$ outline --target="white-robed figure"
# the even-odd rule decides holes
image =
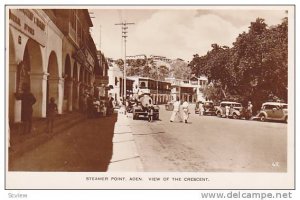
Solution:
[[[200,102],[199,105],[199,115],[203,116],[204,114],[204,106],[203,102]]]
[[[170,120],[170,122],[173,122],[174,121],[176,116],[178,116],[178,117],[180,120],[181,122],[182,120],[180,112],[180,106],[181,102],[180,102],[178,97],[177,96],[176,100],[173,105],[174,106]]]
[[[183,118],[185,123],[187,123],[187,121],[189,117],[189,105],[187,101],[184,101],[183,105],[182,103],[182,112]]]
[[[225,108],[225,115],[228,119],[230,112],[230,106],[226,105]]]

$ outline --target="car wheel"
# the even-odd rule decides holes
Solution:
[[[238,119],[238,115],[235,113],[233,113],[233,117],[232,115],[233,119]]]
[[[217,112],[217,117],[221,117],[221,112]]]
[[[265,122],[266,120],[266,116],[265,115],[261,115],[260,117],[260,121]]]

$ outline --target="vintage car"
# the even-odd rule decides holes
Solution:
[[[241,117],[241,113],[243,108],[241,103],[228,101],[222,101],[219,106],[216,107],[216,115],[219,117],[226,117],[226,107],[227,105],[230,109],[228,117],[230,117],[234,119],[239,119]]]
[[[258,114],[257,116],[259,117],[260,121],[274,120],[275,121],[282,121],[287,123],[288,119],[288,104],[277,102],[265,102],[264,104],[263,102],[261,109]]]
[[[150,94],[145,93],[141,95],[140,95],[136,105],[132,106],[133,120],[136,120],[140,118],[141,116],[145,118],[148,117],[148,106],[152,106],[154,110],[153,115],[153,119],[155,120],[159,120],[159,108],[157,105],[153,105],[153,100]]]
[[[206,101],[202,102],[203,104],[203,115],[215,115],[216,111],[214,104],[212,101]],[[201,102],[197,102],[195,108],[195,114],[199,114],[200,112],[200,108],[199,106]]]

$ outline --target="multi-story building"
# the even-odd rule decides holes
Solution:
[[[166,66],[169,70],[171,67],[172,60],[168,58],[167,58],[164,56],[150,55],[150,56],[149,60],[153,60],[152,61],[157,67],[162,66]]]
[[[167,81],[171,83],[171,91],[172,101],[176,100],[177,96],[180,100],[185,100],[189,102],[194,102],[203,101],[205,100],[205,96],[204,96],[202,91],[207,85],[208,81],[207,77],[203,76],[199,77],[193,77],[188,80],[184,80],[173,78],[166,78],[166,82]]]
[[[33,117],[45,117],[48,102],[51,96],[56,99],[59,114],[79,108],[79,97],[81,92],[88,87],[92,86],[94,79],[94,69],[98,67],[95,45],[88,29],[93,26],[87,9],[13,9],[9,9],[9,42],[8,46],[9,52],[9,119],[11,123],[20,121],[21,101],[14,99],[14,93],[21,90],[23,84],[28,84],[37,101],[33,107]]]
[[[101,99],[106,99],[108,95],[108,88],[109,83],[108,74],[108,63],[104,55],[101,51],[98,50],[97,52],[97,56],[99,64],[99,68],[95,69],[95,80],[93,86],[93,92],[95,96],[100,98]]]
[[[152,97],[155,104],[162,104],[167,102],[171,100],[171,83],[164,81],[159,81],[146,77],[127,77],[130,79],[134,81],[133,86],[133,95],[137,95],[136,96],[140,95],[144,93],[151,94],[151,98]]]
[[[108,65],[109,67],[108,72],[109,88],[110,88],[108,92],[109,93],[113,96],[116,101],[120,102],[124,95],[124,91],[123,84],[124,76],[123,71],[121,71],[119,67],[115,62],[114,60],[109,58],[108,61]],[[126,95],[129,96],[133,94],[133,83],[134,81],[129,78],[126,78]]]
[[[173,61],[171,59],[167,58],[164,56],[150,55],[150,59],[152,59],[154,61],[162,61],[166,63],[170,63]]]
[[[147,57],[145,54],[140,54],[140,55],[126,56],[126,59],[130,60],[133,59],[131,60],[141,59],[145,59],[146,61]]]

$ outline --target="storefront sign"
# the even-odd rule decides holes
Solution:
[[[28,9],[10,9],[9,12],[9,24],[29,37],[36,41],[43,46],[45,46],[46,40],[45,23],[44,19],[43,19],[37,15],[35,11]]]

